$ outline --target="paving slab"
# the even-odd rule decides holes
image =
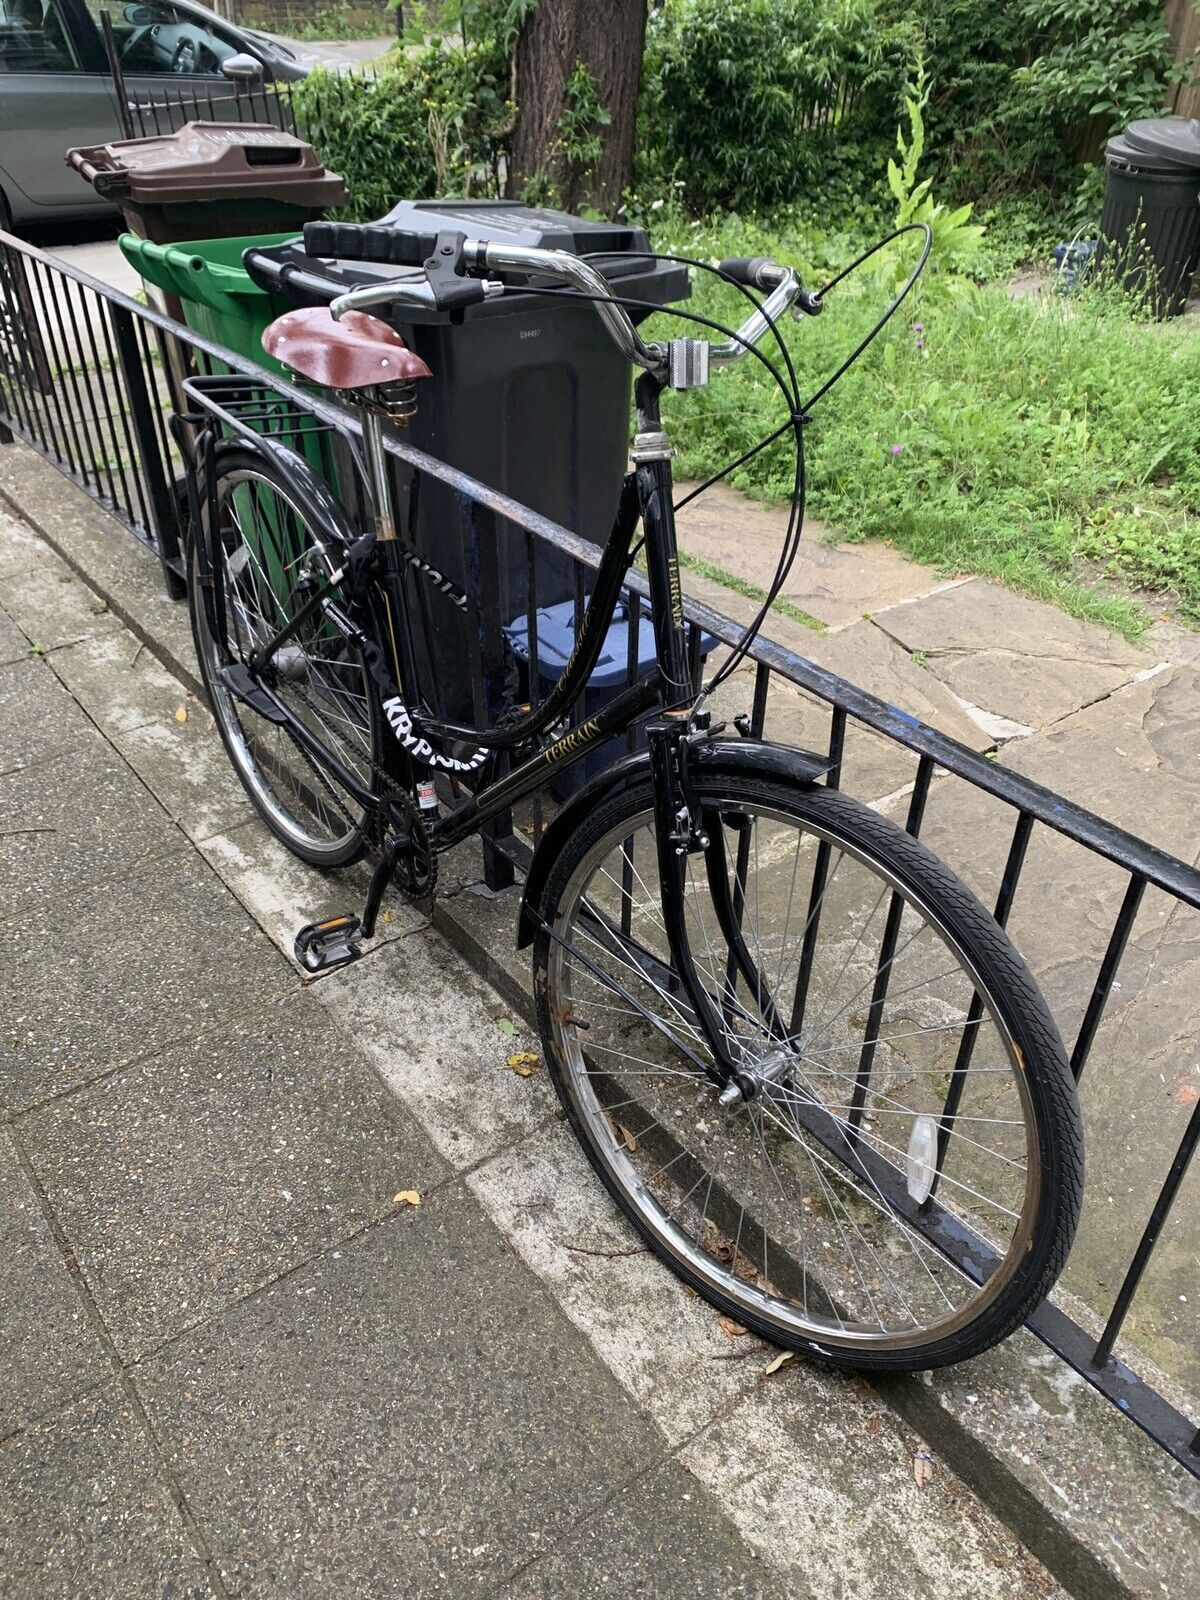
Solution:
[[[692,1441],[679,1457],[700,1479],[725,1485],[724,1501],[748,1541],[782,1567],[785,1577],[799,1587],[820,1573],[820,1594],[834,1600],[893,1600],[945,1600],[945,1596],[997,1597],[1058,1597],[1064,1592],[1037,1561],[1017,1545],[998,1521],[985,1515],[961,1482],[934,1456],[931,1479],[920,1487],[913,1468],[924,1441],[911,1431],[883,1423],[880,1398],[861,1380],[843,1379],[835,1398],[827,1374],[795,1361]]]
[[[45,552],[45,545],[24,518],[13,515],[0,503],[0,577],[38,565]]]
[[[939,730],[971,749],[981,751],[990,748],[994,740],[964,710],[952,692],[901,647],[872,623],[864,621],[816,640],[808,654],[814,662]]]
[[[184,1337],[136,1370],[154,1425],[231,1591],[246,1596],[310,1593],[358,1600],[364,1593],[434,1596],[481,1593],[576,1526],[586,1513],[661,1455],[661,1440],[545,1294],[535,1286],[471,1197],[452,1186],[227,1313],[218,1324]]]
[[[114,1382],[64,1408],[58,1416],[0,1445],[0,1592],[14,1600],[168,1600],[207,1600],[211,1593],[204,1568],[186,1539],[180,1519],[150,1464],[129,1403]]]
[[[897,1379],[880,1384],[885,1395],[935,1447],[952,1451],[960,1469],[989,1501],[1006,1505],[1006,1519],[1056,1570],[1074,1594],[1094,1600],[1113,1594],[1180,1599],[1194,1591],[1195,1552],[1200,1546],[1200,1484],[1031,1334],[1022,1331],[970,1363],[929,1374],[924,1382]]]
[[[782,1579],[768,1563],[751,1554],[733,1526],[722,1518],[716,1498],[696,1479],[683,1488],[678,1467],[674,1462],[649,1472],[621,1489],[567,1538],[554,1541],[553,1548],[492,1591],[499,1600],[559,1600],[568,1595],[619,1595],[625,1600],[688,1600],[719,1596],[734,1600],[799,1600],[824,1593],[812,1576],[799,1586]]]
[[[1196,1039],[1200,1023],[1200,914],[1152,888],[1145,893],[1085,1074],[1081,1093],[1089,1171],[1083,1216],[1063,1283],[1101,1313],[1111,1304],[1200,1088]],[[1184,667],[1123,688],[1045,732],[1005,746],[998,760],[1189,861],[1200,855],[1200,673]],[[1128,874],[1044,827],[1037,827],[1031,839],[1008,930],[1039,982],[1071,1050],[1128,884]],[[1126,1329],[1131,1340],[1184,1386],[1200,1392],[1200,1360],[1194,1337],[1194,1243],[1198,1203],[1195,1185],[1185,1185]],[[1011,809],[949,778],[933,786],[922,836],[991,905],[998,890],[1016,816]]]
[[[979,578],[876,613],[874,623],[907,650],[919,654],[931,673],[970,704],[1027,728],[1044,728],[1114,690],[1155,665],[1156,657],[1128,643],[1120,634],[1101,625],[1072,618],[1058,608]]]
[[[935,570],[921,566],[882,542],[829,544],[823,537],[819,525],[807,521],[795,564],[783,591],[783,598],[831,627],[841,627],[898,600],[928,593],[941,582]],[[681,549],[765,590],[772,581],[787,530],[788,506],[764,506],[725,484],[715,485],[682,510],[677,519]],[[696,486],[687,482],[677,485],[677,498]]]
[[[23,660],[29,656],[31,649],[29,642],[4,611],[0,611],[0,666]]]
[[[0,1438],[39,1417],[60,1409],[70,1398],[99,1381],[108,1369],[105,1355],[45,1219],[37,1196],[22,1170],[14,1142],[8,1133],[0,1130],[0,1257],[5,1265],[0,1277],[0,1325],[4,1330],[4,1381],[0,1388]]]
[[[0,914],[12,915],[46,899],[71,896],[179,845],[179,834],[163,810],[108,744],[97,739],[58,759],[8,775],[0,792]]]
[[[7,1023],[0,1039],[0,1102],[20,1111],[219,1023],[230,1004],[247,1009],[278,994],[295,980],[277,952],[261,943],[258,929],[206,867],[190,853],[161,859],[112,885],[94,888],[20,920],[21,938],[13,940],[0,979],[0,1009]]]
[[[207,706],[177,683],[174,708],[168,716],[160,712],[131,731],[112,735],[114,747],[153,793],[169,815],[195,844],[246,823],[256,814],[228,758]],[[176,714],[181,708],[185,715],[181,722]]]
[[[719,1495],[750,1548],[768,1559],[797,1593],[867,1597],[1017,1594],[1007,1575],[1022,1570],[1024,1556],[1006,1532],[964,1490],[949,1511],[944,1497],[917,1491],[911,1471],[917,1440],[888,1422],[886,1449],[871,1448],[884,1429],[880,1402],[861,1380],[801,1363],[772,1375],[766,1371],[777,1351],[750,1336],[729,1338],[715,1313],[645,1251],[601,1188],[567,1127],[559,1123],[485,1163],[467,1178],[528,1265],[551,1287],[557,1300],[704,1485]],[[743,1453],[728,1454],[728,1440],[744,1439]]]
[[[197,703],[140,640],[123,627],[54,652],[49,663],[64,686],[110,739],[135,731],[150,722],[173,720],[181,705],[188,710]]]
[[[35,656],[0,667],[0,772],[2,776],[58,758],[64,752],[88,745],[99,749],[100,738],[92,724],[73,700],[65,695],[46,662]]]
[[[0,579],[0,605],[31,642],[47,652],[121,627],[119,621],[108,608],[107,604],[62,561],[50,553],[35,567],[12,572]]]
[[[418,934],[377,949],[353,966],[322,979],[313,986],[313,994],[339,1018],[384,1081],[418,1117],[438,1152],[456,1171],[475,1164],[551,1116],[557,1104],[544,1072],[524,1079],[506,1065],[509,1054],[538,1049],[537,1039],[519,1016],[515,1019],[497,996],[436,934]]]
[[[258,818],[233,829],[197,840],[201,853],[289,961],[294,961],[295,936],[301,927],[329,916],[362,911],[372,875],[372,863],[367,859],[332,873],[307,866],[280,844]],[[375,941],[376,948],[423,925],[427,919],[416,907],[394,894],[379,919]]]
[[[355,1058],[344,1031],[302,991],[230,1027],[215,1030],[21,1120],[21,1138],[120,1352],[132,1360],[376,1219],[392,1213],[397,1191],[433,1189],[448,1170],[368,1067]]]
[[[140,636],[152,641],[160,656],[171,656],[195,671],[187,608],[168,596],[159,559],[34,451],[16,443],[0,451],[0,495],[7,498],[55,553],[103,594],[113,613],[133,624]]]

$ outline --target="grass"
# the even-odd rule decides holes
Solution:
[[[740,577],[704,559],[680,550],[678,556],[680,566],[714,582],[759,604],[767,599],[767,591]],[[772,611],[818,633],[827,632],[826,624],[785,599],[777,598],[772,604]]]
[[[1088,566],[1159,594],[1192,623],[1200,623],[1200,330],[1194,318],[1160,326],[1135,319],[1120,296],[1098,290],[1069,298],[1047,293],[1030,300],[1010,300],[1004,282],[974,284],[929,277],[864,357],[817,407],[805,432],[809,511],[841,539],[881,538],[946,572],[989,576],[1135,636],[1146,623],[1146,608],[1111,585],[1089,581]],[[758,363],[750,359],[717,375],[709,388],[669,399],[669,417],[681,475],[704,476],[749,447],[784,415],[779,392]],[[714,229],[674,221],[659,229],[659,245],[714,260],[729,254],[769,254],[797,264],[808,282],[818,285],[862,246],[811,227],[777,231],[733,219]],[[865,333],[888,300],[896,263],[873,273],[869,268],[830,296],[822,318],[788,325],[785,335],[806,397]],[[785,440],[734,473],[731,482],[770,502],[790,494],[791,456]],[[739,322],[746,308],[736,291],[700,273],[690,308],[728,323]],[[650,327],[659,336],[686,330],[660,317]]]

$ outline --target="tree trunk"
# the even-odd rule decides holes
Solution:
[[[508,173],[507,194],[518,198],[531,178],[542,175],[555,183],[568,210],[587,203],[611,215],[619,205],[631,175],[639,85],[646,24],[647,0],[539,0],[523,27],[515,51],[515,89],[518,108]],[[602,154],[590,174],[568,173],[557,149],[558,125],[564,110],[566,84],[578,60],[584,62],[596,80],[600,102],[612,120],[600,130],[603,144]]]

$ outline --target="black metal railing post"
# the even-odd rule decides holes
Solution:
[[[167,591],[172,598],[182,598],[186,593],[186,581],[182,572],[182,551],[177,503],[170,486],[155,424],[153,406],[132,314],[118,304],[111,307],[118,361],[128,403],[128,410],[146,486],[152,535],[162,564]]]
[[[504,643],[500,610],[499,556],[497,523],[494,511],[472,499],[462,503],[465,564],[475,604],[475,620],[468,628],[474,715],[479,726],[485,726],[495,716],[503,695]],[[509,854],[498,846],[512,836],[512,811],[504,810],[481,827],[485,883],[493,891],[503,890],[515,883],[515,868]],[[498,778],[505,770],[507,757],[498,757],[494,770]]]

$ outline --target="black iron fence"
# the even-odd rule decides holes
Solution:
[[[1014,907],[1030,922],[1052,914],[1066,887],[1102,870],[1112,915],[1086,958],[1077,959],[1070,998],[1049,994],[1083,1090],[1104,1085],[1108,1110],[1098,1162],[1137,1139],[1141,1180],[1119,1196],[1089,1192],[1088,1204],[1113,1237],[1128,1234],[1132,1248],[1074,1295],[1069,1262],[1066,1289],[1040,1305],[1027,1326],[1188,1470],[1200,1477],[1200,1432],[1186,1395],[1191,1372],[1164,1379],[1123,1329],[1150,1272],[1200,1137],[1200,1105],[1183,1100],[1182,1125],[1154,1134],[1134,1097],[1121,1091],[1125,1064],[1114,1047],[1097,1052],[1107,1008],[1124,980],[1140,918],[1161,927],[1174,916],[1200,914],[1200,870],[952,739],[777,643],[760,637],[750,650],[743,687],[752,733],[795,738],[797,708],[804,710],[806,743],[814,744],[812,719],[820,711],[832,782],[853,784],[858,750],[870,740],[903,763],[892,804],[905,806],[908,831],[925,835],[978,892],[991,898],[998,923],[1012,927]],[[309,395],[21,241],[0,233],[0,443],[15,437],[30,445],[159,555],[172,594],[184,592],[185,463],[166,423],[181,372],[236,371],[252,377],[279,400],[351,444],[358,430],[354,418],[322,398]],[[525,621],[536,660],[539,551],[570,563],[577,616],[601,552],[580,537],[395,438],[387,446],[407,484],[436,479],[458,507],[455,528],[472,597],[468,650],[477,707],[488,707],[505,656],[494,574],[498,536],[517,540],[526,566]],[[486,846],[493,882],[525,867],[542,831],[542,809],[537,805],[523,827],[494,826]],[[1195,1308],[1184,1303],[1168,1273],[1154,1284],[1154,1327],[1171,1314],[1178,1348],[1194,1347]],[[741,638],[738,624],[691,599],[684,608],[692,623],[726,647]],[[648,596],[643,580],[630,574],[631,640]],[[1031,874],[1026,867],[1046,839],[1055,842],[1052,873]]]

